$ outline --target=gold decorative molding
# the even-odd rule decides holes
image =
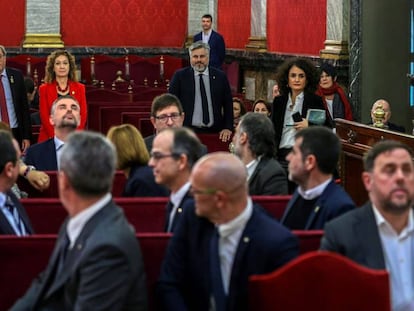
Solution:
[[[336,60],[343,59],[349,59],[349,55],[348,42],[346,41],[327,40],[324,42],[325,48],[326,49],[321,50],[320,53],[320,57],[323,59],[332,59]]]
[[[23,43],[23,48],[62,48],[64,47],[64,43],[61,39],[61,34],[25,34],[25,37]]]
[[[248,51],[263,52],[267,52],[267,41],[266,37],[262,37],[252,36],[253,37],[249,37],[249,41],[245,48]]]
[[[187,48],[193,43],[194,43],[193,38],[193,36],[192,35],[188,35],[187,37],[186,35],[186,40],[184,44],[184,47]]]

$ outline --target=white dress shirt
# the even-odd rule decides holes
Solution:
[[[289,92],[288,101],[286,106],[285,113],[283,127],[281,139],[279,146],[279,148],[292,148],[295,142],[294,138],[296,131],[293,126],[294,122],[291,116],[297,112],[302,113],[303,104],[304,98],[304,94],[302,91],[296,98],[293,104],[292,101],[291,95]]]
[[[181,213],[183,211],[178,211],[178,206],[180,205],[182,200],[189,190],[191,185],[190,182],[188,182],[182,186],[178,191],[170,195],[170,200],[173,204],[173,208],[169,216],[169,218],[167,232],[171,232],[171,228],[173,224],[173,220],[175,215],[177,212]]]

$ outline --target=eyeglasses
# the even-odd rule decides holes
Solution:
[[[178,154],[172,153],[168,154],[164,154],[160,152],[150,152],[150,157],[157,161],[162,159],[164,158],[171,157],[175,158],[179,156]]]
[[[217,190],[212,188],[203,190],[198,190],[191,186],[189,192],[190,190],[190,194],[195,195],[212,195],[216,194]]]
[[[169,118],[170,119],[173,121],[177,121],[181,116],[181,113],[173,113],[168,115],[164,114],[157,116],[155,116],[155,120],[156,119],[162,122],[167,123]]]

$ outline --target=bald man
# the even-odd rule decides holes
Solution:
[[[385,113],[383,122],[386,127],[386,129],[393,131],[404,133],[405,133],[405,128],[402,126],[397,125],[393,123],[389,122],[389,120],[391,117],[391,108],[389,102],[383,99],[378,99],[373,105],[371,111],[371,116],[372,122],[371,124],[375,123],[375,118],[374,113],[376,109],[377,109],[379,105],[382,105],[382,109],[383,109]]]
[[[248,192],[246,170],[244,164],[234,155],[222,152],[207,154],[197,162],[190,176],[191,190],[196,204],[183,212],[182,219],[174,234],[165,257],[157,290],[157,298],[163,310],[248,310],[248,277],[253,274],[263,274],[273,271],[297,256],[299,252],[297,239],[283,226],[263,212],[260,207],[254,206]]]

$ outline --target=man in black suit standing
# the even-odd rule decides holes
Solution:
[[[19,143],[23,152],[30,146],[31,134],[31,128],[30,111],[27,99],[26,90],[22,73],[18,70],[6,67],[6,50],[4,46],[0,45],[0,117],[2,121],[8,124],[12,130],[14,136]]]
[[[209,66],[209,53],[210,49],[209,45],[201,41],[197,41],[190,46],[189,50],[191,67],[186,67],[175,72],[169,88],[169,92],[177,96],[180,100],[185,111],[184,122],[184,126],[191,127],[197,133],[219,133],[219,138],[224,142],[229,141],[233,130],[233,110],[232,97],[229,82],[224,72],[213,67]]]
[[[142,255],[133,228],[127,221],[123,212],[113,201],[110,193],[116,166],[116,153],[113,145],[101,134],[84,131],[72,133],[63,148],[60,158],[60,169],[58,177],[59,194],[61,202],[70,215],[62,226],[55,247],[45,271],[36,279],[23,297],[10,310],[147,310],[147,302],[145,278]]]
[[[20,149],[18,143],[12,136],[10,132],[4,130],[0,130],[0,211],[0,234],[17,235],[22,236],[34,233],[29,220],[29,219],[24,209],[16,197],[11,190],[16,181],[19,174]]]
[[[259,113],[247,112],[241,119],[236,129],[233,139],[233,144],[234,152],[242,161],[246,166],[248,179],[249,191],[249,195],[288,195],[288,180],[285,171],[275,158],[276,150],[274,136],[274,131],[273,124],[267,116]]]
[[[165,231],[170,232],[174,231],[183,211],[188,204],[193,204],[193,196],[189,193],[190,187],[189,179],[193,165],[203,154],[202,146],[196,135],[189,128],[169,128],[163,130],[156,136],[151,153],[151,157],[148,164],[152,167],[156,182],[165,186],[171,191],[169,204],[167,204],[166,213]]]
[[[212,29],[212,24],[213,20],[211,14],[206,14],[202,16],[201,24],[203,31],[195,35],[193,39],[194,42],[199,41],[206,43],[210,46],[210,65],[219,69],[221,69],[225,58],[225,44],[223,36],[217,32]]]
[[[369,196],[370,201],[363,206],[341,216],[326,224],[324,237],[321,242],[321,249],[336,252],[345,256],[360,264],[373,269],[387,269],[390,275],[392,310],[414,310],[414,227],[413,214],[414,178],[413,151],[405,144],[395,141],[382,141],[374,145],[364,157],[364,171],[362,175],[362,179]]]

